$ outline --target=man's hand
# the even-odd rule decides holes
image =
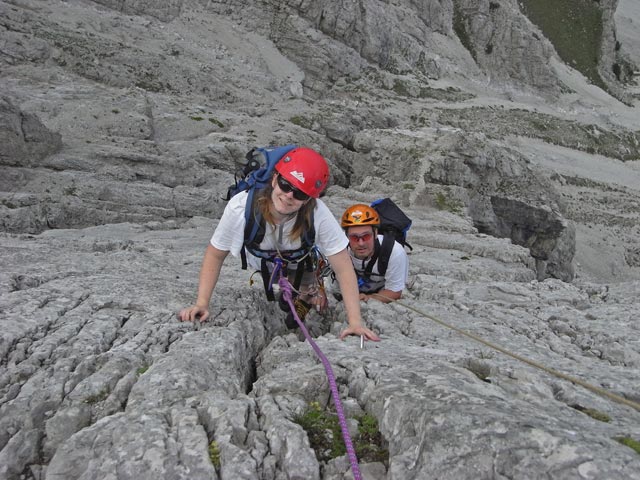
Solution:
[[[384,289],[376,293],[373,293],[368,295],[360,293],[360,300],[367,302],[367,301],[371,299],[375,299],[383,303],[389,303],[393,301],[398,300],[402,297],[402,292],[396,292],[389,290]]]
[[[181,310],[177,316],[180,321],[193,321],[198,320],[202,322],[206,321],[210,315],[209,311],[207,307],[196,306],[192,306]]]

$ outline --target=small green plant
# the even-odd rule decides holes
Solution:
[[[406,83],[400,80],[395,79],[397,80],[394,81],[393,91],[398,95],[405,97],[407,97],[411,96],[409,89]]]
[[[136,370],[136,374],[139,376],[144,374],[149,368],[149,366],[145,366],[141,367]]]
[[[93,395],[91,395],[84,400],[84,402],[91,405],[95,404],[104,400],[108,397],[109,393],[108,389],[104,389],[99,392]]]
[[[303,414],[295,417],[294,421],[303,427],[307,434],[311,446],[314,450],[319,461],[324,462],[346,454],[346,449],[343,439],[338,417],[335,413],[325,410],[316,402],[311,402]],[[383,448],[383,438],[378,429],[377,420],[371,415],[365,414],[356,418],[359,422],[358,433],[356,437],[352,439],[356,454],[360,460],[367,462],[379,462],[388,463],[388,451]]]
[[[220,469],[221,464],[220,457],[220,451],[217,443],[215,440],[210,442],[208,449],[209,457],[212,464],[216,469],[216,470]]]
[[[209,122],[213,123],[214,124],[221,128],[224,128],[224,124],[220,121],[215,118],[210,117],[209,119],[208,117]]]
[[[316,453],[318,460],[323,461],[327,461],[345,454],[346,450],[344,443],[342,442],[340,426],[336,415],[329,414],[323,410],[318,402],[311,402],[305,412],[293,420],[301,426],[307,433],[310,444]]]
[[[115,108],[111,110],[113,114],[114,113],[115,114],[119,114],[120,112],[120,110],[116,108]]]
[[[356,453],[359,458],[367,462],[380,462],[384,464],[388,464],[388,451],[382,447],[384,441],[379,429],[377,419],[373,416],[366,413],[356,419],[359,421],[359,430],[355,445]]]
[[[189,118],[195,121],[202,121],[203,119],[203,117],[199,116],[190,116]]]
[[[77,196],[77,188],[74,186],[71,186],[67,187],[63,190],[63,194],[67,196]]]
[[[306,117],[304,116],[294,116],[289,119],[291,123],[306,129],[311,129],[312,125],[312,121]]]
[[[456,214],[460,214],[462,211],[462,206],[460,202],[455,199],[447,197],[443,192],[437,192],[435,199],[436,205],[438,209],[450,212]]]
[[[606,414],[595,409],[586,408],[583,412],[596,420],[607,423],[611,421],[611,418]]]
[[[637,453],[640,454],[640,441],[638,441],[630,437],[626,436],[622,437],[616,437],[613,439],[624,445],[632,449]]]
[[[611,418],[606,414],[595,409],[588,408],[577,404],[571,404],[570,407],[575,409],[587,415],[596,420],[607,423],[611,421]]]

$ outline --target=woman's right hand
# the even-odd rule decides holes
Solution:
[[[180,321],[193,321],[198,320],[202,322],[206,321],[210,315],[208,308],[196,305],[183,309],[178,313],[178,317]]]

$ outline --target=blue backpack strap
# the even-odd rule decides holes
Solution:
[[[241,250],[241,260],[242,264],[241,269],[246,270],[247,269],[246,246],[252,244],[256,239],[260,230],[260,220],[256,219],[256,216],[254,212],[254,197],[255,189],[253,188],[248,191],[247,201],[245,207],[245,219],[244,240],[243,247]],[[258,243],[262,240],[260,239]],[[264,235],[264,231],[262,235]]]
[[[301,241],[303,247],[310,250],[315,246],[315,238],[316,236],[314,220],[314,213],[312,210],[310,218],[310,228],[304,232]]]
[[[245,208],[245,219],[244,242],[245,245],[250,245],[256,242],[259,244],[264,236],[264,227],[261,225],[264,221],[260,212],[256,209],[255,189],[251,189],[248,193],[247,202]],[[261,235],[258,235],[262,229]]]

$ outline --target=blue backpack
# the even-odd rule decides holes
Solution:
[[[285,154],[297,147],[296,145],[288,145],[280,147],[256,147],[250,150],[246,155],[247,161],[242,170],[235,173],[234,177],[235,183],[228,188],[227,196],[225,199],[227,201],[238,193],[249,190],[265,188],[271,180],[273,171],[276,164]]]
[[[271,181],[274,169],[279,160],[298,145],[287,145],[279,147],[255,147],[246,154],[247,162],[241,171],[236,172],[234,177],[235,183],[228,188],[226,201],[242,191],[249,191],[245,210],[245,220],[244,243],[241,252],[242,269],[247,269],[246,251],[261,259],[261,274],[268,300],[275,300],[271,284],[271,273],[266,262],[273,262],[276,257],[281,255],[284,260],[293,262],[311,257],[306,255],[311,251],[315,243],[315,231],[312,217],[311,222],[311,228],[302,235],[300,248],[296,250],[275,252],[258,248],[265,236],[265,221],[256,205],[256,192],[266,187]],[[293,288],[299,289],[305,268],[297,268]],[[307,270],[311,268],[311,261],[306,261],[305,266]]]

